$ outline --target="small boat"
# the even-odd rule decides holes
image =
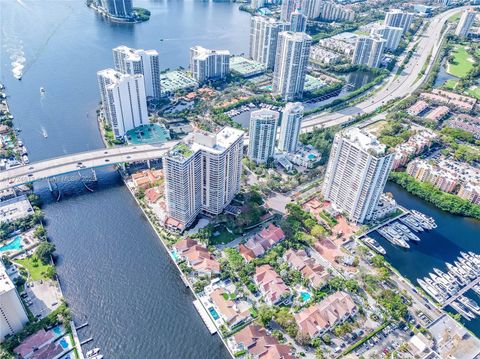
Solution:
[[[40,87],[40,94],[45,94],[45,92],[46,92],[44,87]]]
[[[366,236],[368,237],[363,238],[363,242],[369,247],[375,251],[383,255],[385,255],[386,254],[386,250],[375,240],[373,238]]]
[[[99,354],[100,355],[95,355],[95,356],[88,358],[91,359],[103,359],[103,355]]]
[[[100,348],[96,347],[98,348],[95,348],[91,350],[87,351],[86,356],[88,358],[92,357],[92,356],[96,355],[100,352]]]
[[[48,138],[48,134],[46,130],[43,128],[42,129],[42,133],[44,137],[44,138]]]

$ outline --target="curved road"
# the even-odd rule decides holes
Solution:
[[[449,17],[456,13],[466,9],[471,8],[471,6],[465,6],[451,9],[436,16],[430,19],[429,27],[420,35],[420,39],[416,40],[417,46],[413,55],[399,76],[395,75],[396,69],[379,90],[366,100],[353,106],[331,113],[320,113],[305,117],[302,123],[302,132],[307,132],[311,131],[316,127],[329,127],[345,123],[352,119],[353,116],[361,114],[370,113],[376,111],[378,107],[392,99],[405,97],[419,88],[429,73],[440,48],[441,41],[446,31],[442,33],[442,29]],[[424,75],[419,78],[418,76],[427,60],[428,64]],[[430,59],[428,58],[430,54],[432,55]],[[399,60],[403,61],[403,57]]]

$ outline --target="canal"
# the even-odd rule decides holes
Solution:
[[[0,76],[8,91],[10,108],[15,118],[15,126],[22,130],[20,137],[28,148],[31,161],[102,147],[95,116],[99,95],[96,78],[96,71],[113,66],[111,48],[124,44],[133,47],[159,50],[162,69],[188,66],[189,47],[197,44],[213,48],[227,48],[233,53],[247,52],[248,46],[249,14],[239,11],[236,4],[193,0],[163,1],[135,1],[135,5],[149,9],[152,14],[150,21],[136,25],[114,24],[107,22],[85,6],[84,1],[22,1],[0,1],[1,50]],[[101,170],[92,194],[78,181],[60,184],[62,196],[59,202],[40,184],[35,188],[43,197],[49,236],[57,247],[59,275],[65,295],[78,322],[88,321],[90,325],[79,333],[81,338],[94,337],[93,343],[85,347],[99,346],[106,358],[225,358],[229,356],[218,336],[211,336],[192,305],[192,298],[149,224],[114,170]],[[12,75],[23,70],[23,78],[19,82]],[[40,96],[40,87],[45,87],[46,96]]]

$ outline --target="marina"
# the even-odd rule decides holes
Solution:
[[[431,271],[428,276],[417,280],[420,287],[444,308],[450,306],[468,320],[474,319],[476,315],[480,315],[480,306],[472,299],[465,297],[464,294],[472,288],[478,294],[480,291],[480,255],[472,252],[461,252],[461,256],[454,261],[454,264],[446,263],[448,271],[444,272],[437,268],[433,268],[433,274]]]

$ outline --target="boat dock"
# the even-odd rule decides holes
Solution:
[[[197,311],[205,324],[212,335],[216,333],[217,331],[216,325],[214,323],[207,311],[204,307],[199,300],[194,300],[193,303]]]
[[[80,359],[84,359],[83,351],[82,350],[80,341],[78,337],[77,331],[75,325],[75,324],[72,319],[72,322],[71,320],[70,325],[72,332],[73,337],[76,350],[77,350],[78,358]]]
[[[442,308],[442,309],[449,305],[456,300],[462,295],[466,292],[471,289],[476,285],[480,283],[480,277],[478,277],[460,290],[459,292],[449,298],[444,302],[441,304]]]
[[[376,226],[369,229],[365,232],[361,234],[358,238],[362,238],[362,237],[366,236],[372,232],[376,231],[376,230],[389,224],[397,220],[402,217],[407,215],[411,212],[404,208],[399,206],[399,207],[403,212],[397,216],[394,217],[386,221],[381,223]]]

